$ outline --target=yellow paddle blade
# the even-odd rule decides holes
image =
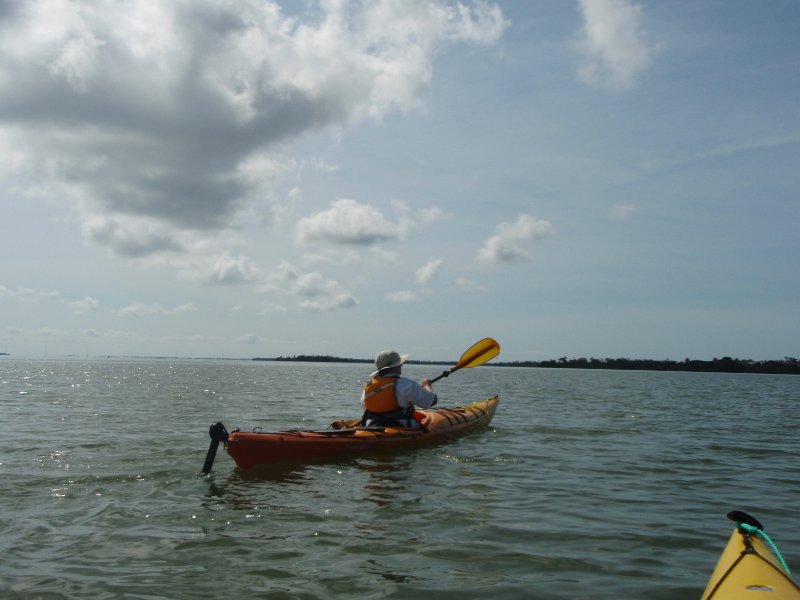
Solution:
[[[470,368],[481,365],[495,357],[500,353],[500,347],[497,341],[487,337],[477,342],[472,346],[463,354],[458,362],[451,370],[452,371],[463,368]]]

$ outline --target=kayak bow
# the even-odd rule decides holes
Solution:
[[[734,600],[747,599],[754,600],[762,597],[785,600],[800,600],[800,586],[792,579],[788,566],[772,540],[764,531],[760,522],[746,513],[739,511],[733,511],[727,516],[737,524],[721,556],[702,596],[702,600]]]

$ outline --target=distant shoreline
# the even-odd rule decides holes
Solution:
[[[687,359],[683,361],[618,358],[569,358],[563,357],[556,360],[495,362],[487,363],[483,366],[565,369],[584,369],[609,370],[696,372],[744,373],[759,374],[779,374],[800,375],[800,359],[786,356],[783,360],[768,360],[756,361],[749,359],[738,359],[729,357],[717,358],[708,361]],[[246,358],[242,357],[191,357],[169,356],[117,356],[105,355],[92,358],[152,360],[225,360],[237,361],[241,360],[283,362],[373,364],[373,359],[348,358],[322,355],[302,355]],[[421,365],[454,365],[455,361],[437,361],[409,360],[406,364]],[[83,358],[76,355],[66,355],[61,358]],[[0,356],[13,356],[8,353],[0,352]]]
[[[717,358],[708,361],[687,359],[682,361],[616,358],[592,359],[563,357],[556,360],[499,362],[488,363],[484,366],[587,369],[627,370],[702,372],[780,374],[800,374],[800,360],[789,356],[782,360],[755,361],[748,359],[738,359],[729,357]],[[299,362],[344,363],[373,363],[371,359],[360,359],[313,355],[296,355],[289,357],[280,356],[273,358],[252,358],[256,361]],[[409,360],[407,364],[453,364],[453,361],[427,361]]]

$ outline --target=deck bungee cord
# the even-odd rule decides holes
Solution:
[[[727,516],[736,526],[719,560],[702,596],[702,600],[738,600],[762,598],[764,593],[777,600],[800,600],[800,587],[793,579],[788,565],[773,539],[764,531],[764,527],[757,519],[742,511],[730,511]]]
[[[745,543],[750,551],[756,554],[759,553],[748,544],[749,538],[746,536],[756,536],[761,538],[767,545],[778,560],[781,566],[788,576],[792,576],[791,571],[788,565],[774,541],[763,529],[763,525],[754,518],[747,514],[740,511],[733,511],[728,514],[728,518],[736,522],[737,527],[746,534],[745,539]]]

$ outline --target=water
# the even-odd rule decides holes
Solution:
[[[784,376],[560,370],[484,367],[460,371],[436,386],[444,405],[500,394],[501,402],[491,428],[439,447],[377,457],[278,468],[254,474],[235,470],[232,460],[220,451],[211,476],[199,475],[208,445],[207,425],[221,419],[229,429],[319,427],[341,417],[358,416],[357,398],[369,365],[319,365],[241,361],[31,360],[0,360],[0,482],[0,596],[25,599],[54,598],[415,598],[434,592],[438,599],[503,598],[578,599],[623,598],[672,599],[698,598],[733,526],[723,516],[733,508],[753,513],[767,526],[793,569],[800,571],[798,408],[800,377]],[[407,366],[404,372],[418,378],[435,375],[444,367]]]

